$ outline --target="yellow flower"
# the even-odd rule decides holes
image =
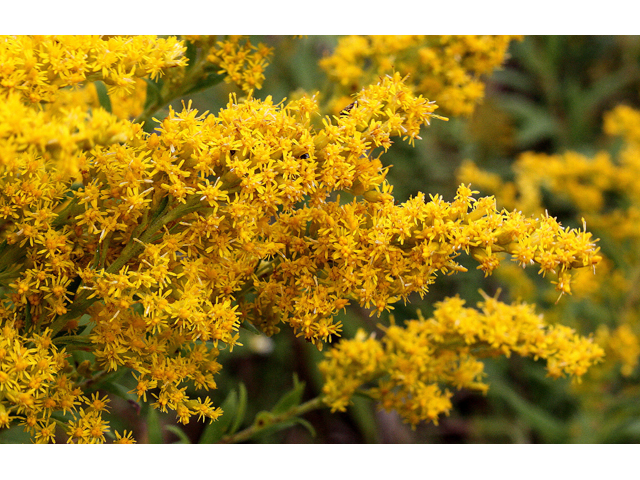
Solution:
[[[546,325],[530,305],[522,304],[507,305],[487,296],[477,309],[465,308],[463,299],[453,297],[437,303],[433,316],[426,320],[419,314],[417,320],[410,320],[403,328],[394,324],[384,329],[385,335],[380,341],[360,331],[353,340],[344,340],[327,352],[319,368],[325,380],[323,389],[324,401],[334,410],[344,411],[354,393],[361,390],[380,401],[381,408],[398,411],[405,421],[414,426],[421,421],[432,421],[436,424],[441,413],[448,415],[452,407],[450,400],[452,394],[441,386],[471,389],[486,392],[489,386],[483,383],[483,364],[477,360],[482,356],[509,355],[513,353],[547,360],[547,369],[551,377],[558,377],[567,374],[579,377],[592,365],[600,361],[605,352],[591,339],[579,336],[571,328],[555,325]],[[366,388],[370,382],[376,382],[375,388]]]
[[[241,87],[243,91],[249,93],[256,89],[260,89],[264,80],[264,70],[267,65],[267,60],[273,50],[263,44],[252,45],[248,38],[243,36],[230,36],[224,40],[216,42],[215,46],[211,47],[207,60],[220,68],[219,73],[226,75],[225,81],[234,83]]]
[[[587,231],[562,228],[554,219],[498,210],[494,197],[477,198],[469,185],[460,185],[453,201],[422,194],[397,205],[380,157],[399,138],[413,144],[438,107],[418,93],[405,72],[384,74],[354,96],[338,115],[317,119],[320,108],[314,95],[276,104],[270,96],[260,101],[249,94],[261,85],[268,49],[239,38],[192,37],[188,40],[201,56],[186,70],[183,44],[174,38],[138,37],[6,37],[0,43],[0,95],[5,100],[0,109],[0,347],[0,424],[19,423],[38,441],[51,441],[55,432],[50,420],[62,414],[69,443],[104,443],[109,426],[104,417],[109,399],[96,393],[87,398],[87,385],[97,384],[110,372],[129,368],[136,382],[132,392],[162,411],[172,410],[183,424],[194,418],[216,420],[222,413],[205,394],[216,386],[220,349],[239,347],[239,327],[247,321],[271,336],[286,327],[320,349],[341,334],[343,327],[336,314],[352,301],[379,314],[414,293],[424,295],[439,275],[466,271],[457,260],[462,253],[473,256],[488,275],[508,256],[523,265],[537,264],[562,293],[569,293],[572,270],[597,265],[600,252]],[[421,419],[434,420],[450,409],[450,392],[438,383],[484,391],[481,366],[469,348],[449,349],[442,345],[451,334],[498,351],[547,356],[551,372],[581,374],[597,355],[566,329],[549,329],[533,343],[524,335],[530,333],[499,308],[495,315],[469,313],[453,300],[440,308],[440,327],[421,321],[404,330],[392,325],[382,343],[361,333],[356,342],[343,341],[332,360],[343,367],[325,391],[334,409],[344,409],[355,390],[381,374],[389,376],[369,393],[413,423]],[[130,119],[134,106],[114,115],[97,106],[91,91],[65,92],[63,87],[102,80],[115,104],[138,85],[138,79],[164,76],[159,95],[163,102],[192,87],[218,69],[250,95],[240,100],[234,95],[218,114],[200,113],[188,103],[178,112],[171,107],[152,135]],[[495,49],[492,41],[446,39],[447,57]],[[90,364],[71,365],[63,348],[90,352]],[[501,60],[500,54],[488,59],[476,58],[478,71]],[[448,310],[468,319],[460,324],[445,321]],[[412,44],[412,37],[390,45],[392,52]],[[471,86],[464,97],[476,98],[480,90]],[[153,99],[139,118],[150,116]],[[117,441],[132,441],[126,432]]]
[[[122,444],[133,444],[137,441],[133,438],[133,434],[130,430],[128,433],[125,429],[121,435],[117,430],[115,433],[116,439],[113,443]]]
[[[101,80],[110,86],[110,92],[128,91],[131,85],[136,82],[131,79],[134,75],[139,77],[150,76],[154,78],[167,68],[186,65],[182,56],[186,48],[173,37],[164,39],[151,36],[115,37],[105,38],[98,36],[5,36],[0,39],[0,58],[4,68],[0,75],[1,93],[19,92],[26,101],[33,103],[43,101],[50,102],[54,100],[59,89],[89,80]]]
[[[469,116],[473,111],[475,106],[484,96],[484,86],[480,77],[491,72],[503,63],[509,43],[521,36],[471,36],[380,35],[368,36],[342,36],[334,52],[320,61],[320,65],[337,85],[329,107],[336,113],[348,103],[343,100],[380,76],[397,72],[408,77],[408,84],[414,92],[436,100],[446,114]]]

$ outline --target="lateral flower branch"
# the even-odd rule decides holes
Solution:
[[[21,72],[32,57],[32,83],[2,81],[1,96],[8,103],[22,104],[28,132],[46,118],[60,127],[38,140],[21,134],[18,126],[0,131],[0,428],[20,424],[39,442],[53,441],[57,424],[62,426],[70,442],[104,442],[110,430],[101,413],[107,411],[108,397],[88,396],[83,388],[119,369],[130,369],[138,383],[131,393],[161,411],[173,411],[184,424],[194,417],[214,422],[223,412],[206,395],[192,398],[187,385],[206,392],[216,388],[215,374],[223,367],[217,360],[220,349],[240,346],[238,328],[249,323],[270,337],[286,327],[320,349],[343,330],[335,315],[352,301],[379,314],[415,292],[423,296],[439,275],[466,271],[456,260],[462,254],[473,256],[487,276],[508,256],[524,267],[534,265],[554,282],[560,294],[569,293],[573,269],[595,267],[601,258],[589,232],[563,228],[552,218],[497,210],[493,197],[475,198],[470,186],[460,185],[453,201],[422,194],[397,205],[380,158],[397,137],[414,143],[422,127],[437,117],[435,103],[415,94],[398,72],[357,92],[354,103],[339,115],[321,119],[315,95],[283,103],[234,96],[218,114],[200,114],[188,104],[179,113],[172,108],[152,134],[144,132],[141,125],[96,108],[113,133],[97,137],[89,127],[74,131],[68,125],[86,125],[87,116],[54,113],[55,102],[42,113],[25,102],[55,96],[58,86],[74,84],[76,78],[55,63],[61,54],[75,58],[78,82],[96,76],[124,89],[131,75],[153,75],[183,67],[185,46],[175,39],[109,40],[47,39],[36,52],[33,40],[3,40],[1,58],[14,58],[15,72]],[[340,383],[373,355],[375,362],[366,373],[390,372],[391,380],[374,391],[385,407],[396,407],[412,424],[447,410],[446,396],[435,383],[443,381],[462,387],[478,385],[481,369],[473,358],[475,342],[506,355],[512,352],[549,359],[551,372],[579,375],[603,353],[586,346],[577,360],[569,354],[578,345],[591,345],[590,340],[532,323],[529,309],[513,323],[508,313],[478,318],[459,308],[447,322],[388,327],[383,343],[356,353],[361,336],[327,353],[327,363],[350,350],[350,364],[321,367],[327,376],[326,401],[338,410],[347,405],[347,391],[361,382]],[[466,345],[447,358],[441,349],[451,335],[461,335]],[[92,360],[74,365],[70,355],[79,350],[90,353]],[[114,55],[111,67],[98,63],[105,48]],[[426,397],[440,401],[440,407],[414,406]],[[467,332],[458,322],[458,314],[476,322]],[[134,59],[118,56],[118,48],[134,50]],[[498,337],[507,328],[517,337],[512,341]],[[493,333],[477,323],[492,321]],[[12,126],[11,119],[0,110],[0,119]],[[57,137],[61,149],[48,148]],[[133,441],[128,432],[116,440]],[[423,362],[409,367],[416,354]],[[160,60],[148,63],[161,50]],[[71,159],[76,168],[63,167]]]
[[[464,307],[465,301],[455,296],[437,304],[433,317],[426,319],[418,312],[418,319],[409,321],[404,328],[394,324],[384,329],[385,335],[380,341],[360,330],[354,339],[342,341],[337,347],[329,352],[319,367],[325,378],[324,399],[333,411],[344,411],[355,392],[365,394],[379,401],[383,409],[397,411],[405,421],[415,427],[420,421],[432,421],[437,425],[440,414],[450,415],[452,392],[444,386],[486,392],[490,386],[484,382],[484,365],[479,359],[492,356],[517,354],[547,360],[548,375],[555,378],[568,374],[578,378],[603,357],[605,351],[591,339],[579,336],[573,329],[560,325],[546,325],[531,305],[523,304],[508,305],[484,295],[485,299],[478,304],[478,309]]]

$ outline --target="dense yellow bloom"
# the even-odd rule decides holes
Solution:
[[[217,42],[210,49],[207,60],[220,68],[219,73],[225,73],[225,82],[232,82],[241,87],[243,91],[248,92],[261,88],[264,80],[264,71],[267,65],[268,58],[273,50],[262,43],[255,47],[245,36],[230,36],[226,39]]]
[[[22,100],[28,103],[49,102],[54,100],[60,88],[76,85],[84,82],[100,80],[108,85],[110,92],[129,92],[135,83],[134,78],[148,76],[154,78],[162,74],[163,69],[186,64],[183,55],[185,48],[174,36],[164,39],[153,36],[116,37],[86,36],[4,36],[0,40],[0,96],[15,92],[21,94]]]
[[[248,93],[260,86],[267,50],[242,38],[188,37],[191,65],[186,67],[185,46],[175,39],[77,37],[6,37],[3,45],[8,62],[0,80],[30,65],[34,81],[2,84],[0,115],[0,325],[3,331],[0,353],[0,426],[23,425],[36,441],[54,441],[53,413],[62,413],[69,443],[103,443],[109,433],[106,398],[84,392],[116,370],[129,369],[137,382],[131,392],[164,412],[172,410],[183,424],[195,417],[215,421],[223,412],[207,396],[194,398],[188,385],[204,393],[216,388],[219,350],[239,346],[239,327],[252,325],[271,336],[285,326],[320,349],[343,330],[336,314],[352,301],[379,314],[415,292],[423,296],[439,275],[466,271],[456,260],[462,253],[473,257],[487,276],[508,256],[523,267],[536,264],[539,273],[550,277],[560,294],[570,293],[572,270],[600,263],[599,250],[588,231],[562,228],[554,218],[498,210],[493,197],[475,198],[470,187],[462,184],[450,203],[438,195],[421,195],[397,205],[380,158],[398,138],[413,144],[438,107],[414,91],[401,74],[384,75],[355,95],[354,102],[337,116],[320,118],[316,96],[306,96],[284,103],[233,96],[217,114],[199,113],[189,105],[159,120],[155,133],[144,132],[142,123],[158,105],[209,82],[216,68]],[[396,407],[411,422],[436,417],[449,408],[449,393],[421,379],[399,352],[403,334],[395,326],[388,329],[383,349],[369,354],[356,343],[352,356],[364,355],[363,364],[375,365],[380,355],[391,358],[386,368],[403,372],[403,387],[381,383],[377,394],[385,407]],[[564,349],[580,342],[560,327],[547,329],[544,340],[557,347],[556,355],[521,340],[472,338],[506,354],[512,352],[547,357],[553,376],[564,372],[580,375],[589,363],[588,355],[564,358]],[[437,374],[456,387],[482,388],[479,378],[482,368],[469,351],[456,357],[441,356]],[[136,87],[136,98],[119,110],[98,107],[91,84],[72,92],[61,88],[97,80],[110,85],[110,100],[121,103],[121,93]],[[65,358],[77,348],[92,358],[75,366]],[[495,331],[511,317],[500,312]],[[150,96],[140,114],[143,90]],[[130,443],[127,432],[115,440]],[[407,407],[408,395],[418,402]]]
[[[608,304],[611,311],[611,325],[600,327],[598,339],[609,354],[606,365],[609,369],[617,363],[621,364],[621,372],[625,377],[631,374],[640,357],[639,343],[640,325],[634,306],[637,277],[635,273],[640,263],[635,245],[640,234],[640,113],[626,106],[619,106],[604,116],[604,133],[622,138],[622,148],[614,155],[601,150],[590,156],[571,151],[555,155],[526,152],[520,156],[514,166],[515,177],[513,181],[504,181],[497,175],[481,170],[471,162],[465,163],[457,174],[460,181],[471,181],[485,192],[495,194],[499,203],[507,208],[521,210],[527,214],[543,210],[543,190],[550,192],[554,200],[572,208],[577,218],[584,218],[595,231],[604,238],[610,247],[607,258],[602,263],[602,274],[595,277],[591,275],[577,275],[575,284],[577,296],[597,304]],[[513,273],[509,283],[513,285],[523,285],[530,281],[521,273]],[[549,318],[566,319],[565,310],[560,308],[548,313]],[[534,299],[534,293],[541,296],[542,291],[529,289],[529,293],[519,292],[522,298]]]
[[[59,350],[52,341],[50,329],[45,330],[43,335],[35,334],[28,337],[20,335],[12,323],[5,322],[0,337],[0,418],[0,428],[9,426],[14,419],[23,419],[21,423],[33,437],[36,443],[48,443],[54,441],[55,427],[52,416],[56,414],[70,414],[71,418],[68,424],[69,441],[76,443],[103,443],[106,426],[102,416],[108,402],[107,398],[100,398],[96,393],[90,398],[85,398],[77,383],[77,374],[67,375],[73,369],[67,360],[68,356],[64,349]]]
[[[76,178],[86,159],[85,152],[97,145],[109,145],[124,141],[136,127],[99,108],[89,113],[86,109],[86,105],[71,105],[59,108],[56,103],[47,108],[37,109],[23,103],[18,95],[14,93],[8,95],[0,104],[0,123],[3,127],[0,131],[0,168],[6,168],[6,172],[16,172],[21,164],[31,164],[33,170],[37,164],[42,168],[49,162],[56,165],[56,172],[50,171],[47,175],[55,175],[62,179]],[[24,155],[29,160],[21,160]]]
[[[308,195],[312,200],[298,221],[311,222],[313,212],[322,212],[329,194],[338,189],[389,200],[390,194],[374,190],[383,184],[384,172],[379,160],[362,155],[372,145],[388,146],[390,135],[413,139],[436,107],[423,99],[411,97],[397,75],[362,93],[360,112],[349,119],[325,120],[325,128],[316,132],[309,122],[318,105],[308,97],[284,106],[250,99],[239,105],[234,99],[217,117],[186,109],[180,115],[172,111],[156,134],[148,135],[132,123],[120,144],[98,145],[83,153],[82,186],[69,197],[64,175],[50,168],[37,149],[28,149],[2,167],[3,271],[9,289],[2,319],[15,318],[22,327],[51,325],[55,333],[77,329],[79,315],[89,313],[93,327],[84,344],[91,343],[98,367],[108,371],[125,366],[138,372],[136,393],[143,397],[149,389],[157,389],[155,407],[176,410],[184,423],[194,414],[214,420],[222,411],[187,397],[182,385],[189,380],[202,389],[215,388],[214,374],[222,367],[216,362],[218,342],[235,346],[240,322],[247,317],[273,334],[277,323],[286,319],[318,346],[340,330],[330,317],[347,303],[331,290],[310,304],[309,282],[319,282],[307,269],[295,273],[294,277],[279,278],[279,290],[294,288],[300,298],[289,297],[314,314],[300,325],[290,305],[280,319],[261,321],[249,312],[260,313],[271,285],[263,274],[286,271],[308,258],[300,249],[302,238],[294,234],[296,205]],[[88,432],[76,424],[70,425],[75,441],[101,441],[104,429],[99,420]],[[252,289],[259,294],[254,305],[245,302],[244,295]]]
[[[334,53],[320,61],[320,65],[337,85],[333,101],[337,109],[343,108],[349,101],[345,99],[381,75],[398,72],[409,77],[408,84],[412,86],[415,92],[436,100],[445,114],[458,115],[471,115],[476,104],[484,97],[484,84],[481,77],[500,67],[504,61],[509,43],[519,36],[472,36],[380,35],[352,36],[341,37]]]
[[[382,408],[398,411],[405,421],[413,425],[425,420],[437,423],[439,415],[448,415],[452,406],[450,401],[451,393],[445,386],[486,392],[489,386],[483,382],[483,365],[478,359],[483,357],[515,354],[547,360],[548,375],[555,378],[565,375],[572,375],[578,378],[592,365],[600,361],[605,352],[592,339],[579,336],[570,328],[558,325],[546,325],[531,305],[523,304],[508,305],[488,297],[478,304],[478,309],[466,308],[462,299],[453,297],[437,304],[432,318],[424,319],[419,313],[419,318],[408,322],[404,327],[393,324],[385,329],[385,335],[379,341],[361,331],[353,340],[344,340],[325,354],[325,359],[319,366],[325,380],[323,390],[325,401],[334,410],[344,411],[354,393],[359,389],[379,400]],[[377,386],[369,388],[371,381]]]

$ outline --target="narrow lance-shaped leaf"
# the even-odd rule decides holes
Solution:
[[[238,408],[239,401],[238,394],[235,390],[232,390],[221,405],[221,409],[223,410],[223,415],[217,420],[207,425],[202,434],[199,441],[200,444],[208,444],[217,443],[228,431],[231,426]]]
[[[176,443],[185,444],[190,444],[191,442],[189,438],[182,428],[179,427],[175,425],[167,425],[166,427],[165,425],[165,430],[170,431],[170,432],[175,434],[179,439],[180,440]]]
[[[271,411],[274,414],[281,414],[300,404],[302,400],[303,392],[304,394],[305,383],[298,380],[297,375],[294,374],[293,380],[294,382],[294,388],[283,395]]]
[[[100,105],[103,109],[112,114],[112,107],[111,102],[106,85],[101,81],[96,81],[94,83]]]
[[[239,393],[237,407],[234,417],[234,420],[232,424],[228,433],[231,434],[235,433],[241,426],[245,416],[246,412],[248,395],[247,394],[247,390],[244,384],[240,382],[239,387]]]
[[[151,444],[162,444],[163,442],[162,428],[161,425],[159,415],[156,409],[149,407],[147,417],[148,441]]]

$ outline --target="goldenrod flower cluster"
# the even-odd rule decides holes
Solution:
[[[56,165],[57,173],[49,172],[48,175],[58,175],[62,178],[77,178],[80,167],[84,163],[86,158],[84,153],[97,145],[110,145],[124,141],[136,127],[130,123],[122,120],[100,108],[87,112],[86,103],[73,99],[66,106],[56,102],[43,109],[24,104],[18,94],[10,94],[0,102],[0,166],[5,167],[8,172],[17,173],[25,163],[32,163],[31,174],[37,163],[44,169],[44,163],[50,162]]]
[[[427,319],[418,314],[419,319],[408,321],[405,326],[393,325],[385,329],[385,334],[380,341],[360,331],[353,340],[344,340],[335,348],[327,352],[319,367],[325,379],[325,402],[334,410],[345,411],[352,396],[358,391],[379,400],[381,408],[397,411],[405,421],[414,426],[422,421],[432,421],[437,424],[439,415],[448,415],[452,407],[450,387],[486,392],[489,386],[483,382],[483,364],[478,358],[490,356],[517,354],[547,360],[548,375],[555,378],[565,375],[581,376],[604,356],[604,351],[590,338],[581,337],[572,329],[559,325],[548,325],[536,314],[532,305],[522,304],[508,305],[486,296],[477,309],[464,307],[464,300],[454,296],[438,303],[432,317]]]
[[[265,78],[264,73],[274,49],[262,43],[254,46],[246,35],[229,35],[220,39],[216,36],[192,35],[187,35],[183,37],[194,49],[199,49],[205,52],[204,60],[216,69],[218,74],[223,74],[225,83],[234,83],[246,93],[250,93],[257,89],[261,89]]]
[[[408,82],[417,94],[436,99],[444,114],[469,116],[484,96],[484,85],[482,77],[500,66],[504,62],[508,46],[512,40],[522,38],[518,36],[475,36],[379,35],[367,36],[353,35],[341,37],[334,52],[320,61],[320,65],[337,86],[332,103],[339,109],[349,102],[345,98],[372,82],[379,76],[396,71],[408,76]]]
[[[577,275],[575,280],[576,294],[597,304],[618,305],[611,327],[603,325],[599,328],[597,339],[606,349],[609,368],[618,361],[621,365],[621,373],[627,377],[634,371],[640,357],[640,320],[634,307],[637,273],[640,262],[635,244],[640,236],[640,112],[626,106],[618,106],[604,116],[604,130],[608,135],[622,138],[622,146],[615,155],[601,150],[590,156],[573,151],[555,155],[526,152],[520,156],[514,165],[515,177],[513,181],[503,181],[498,175],[481,170],[471,162],[465,163],[457,174],[461,181],[472,181],[486,193],[495,193],[500,204],[507,208],[517,208],[529,214],[543,209],[543,190],[549,191],[556,201],[562,202],[575,210],[577,216],[582,217],[603,237],[612,248],[602,263],[603,275]],[[533,298],[536,289],[524,288],[530,281],[514,271],[509,283],[519,286],[519,294],[524,298]],[[555,309],[559,320],[563,309]]]
[[[600,326],[596,333],[596,339],[599,344],[605,346],[607,353],[607,359],[621,363],[620,372],[623,376],[628,376],[632,375],[639,362],[640,356],[640,341],[637,334],[629,324],[623,323],[618,326],[612,331],[605,325]]]
[[[88,443],[104,443],[108,424],[102,417],[102,413],[108,411],[109,399],[96,393],[87,398],[83,393],[82,384],[76,382],[74,369],[68,361],[68,354],[53,344],[50,329],[45,329],[42,334],[33,333],[28,336],[18,334],[19,329],[11,322],[4,321],[0,334],[0,428],[6,428],[17,420],[32,437],[36,443],[49,443],[55,441],[56,426],[62,423],[54,414],[59,413],[66,414],[70,418],[64,426],[68,434],[69,442]],[[116,443],[132,443],[131,432],[117,435]],[[5,318],[6,312],[1,318]]]
[[[354,104],[337,116],[319,119],[316,96],[305,96],[287,103],[233,97],[217,114],[199,113],[189,105],[178,112],[172,109],[151,135],[139,123],[98,108],[82,110],[82,93],[74,99],[58,88],[96,79],[113,86],[112,99],[138,77],[167,79],[164,84],[149,82],[147,92],[157,87],[155,102],[172,98],[171,87],[185,93],[210,80],[211,60],[248,90],[258,87],[266,53],[261,47],[229,45],[210,38],[189,40],[202,51],[217,47],[216,58],[183,69],[185,47],[174,38],[33,38],[4,39],[6,50],[15,54],[14,71],[25,71],[25,58],[34,58],[34,81],[7,83],[0,114],[0,320],[3,333],[0,355],[0,427],[20,422],[39,441],[51,441],[59,424],[72,442],[102,442],[109,431],[102,417],[108,400],[85,392],[115,370],[130,369],[138,383],[132,392],[162,411],[173,410],[182,424],[194,417],[213,421],[223,413],[206,397],[191,398],[187,386],[203,392],[216,388],[219,349],[238,346],[238,330],[244,323],[272,336],[285,325],[320,349],[342,330],[334,316],[352,300],[379,313],[416,291],[422,296],[438,276],[466,270],[455,261],[463,252],[472,256],[489,275],[506,254],[523,267],[536,263],[541,274],[550,274],[560,293],[568,293],[572,269],[597,265],[601,256],[587,231],[564,229],[551,217],[527,217],[518,212],[497,211],[493,197],[475,199],[469,186],[461,185],[453,202],[421,194],[403,204],[396,204],[380,157],[398,137],[413,143],[435,114],[436,105],[415,93],[400,74],[387,75],[357,93]],[[90,353],[93,360],[74,365],[66,359],[76,350]],[[465,360],[458,384],[470,385],[464,369],[478,364]],[[566,365],[559,360],[558,370],[581,375],[582,369]],[[32,104],[36,98],[52,100],[60,100],[43,109]],[[574,344],[556,342],[558,359]],[[445,393],[431,411],[444,411]],[[133,441],[126,431],[117,441]]]
[[[59,89],[65,87],[100,80],[109,86],[109,92],[129,92],[134,85],[136,77],[149,77],[153,79],[159,76],[165,69],[176,66],[184,66],[186,62],[183,56],[185,48],[174,36],[164,39],[153,36],[116,37],[106,38],[99,36],[19,36],[15,37],[3,37],[0,41],[0,93],[2,97],[13,92],[18,92],[26,103],[50,102],[54,100]]]
[[[59,405],[65,410],[69,410],[78,403],[79,391],[75,391],[75,386],[62,375],[67,364],[64,352],[58,351],[51,341],[50,332],[45,331],[43,335],[34,334],[32,338],[26,338],[18,334],[17,330],[9,323],[5,323],[0,338],[0,386],[3,398],[15,406],[8,411],[4,404],[0,404],[0,426],[7,427],[20,413],[24,419],[24,424],[31,432],[46,436],[45,442],[53,435],[50,416],[54,406]],[[56,384],[55,393],[49,391],[55,382]]]
[[[264,71],[267,65],[268,59],[272,53],[272,49],[261,43],[255,46],[244,36],[231,36],[218,42],[210,48],[207,60],[220,68],[219,73],[225,74],[225,82],[232,82],[241,87],[243,91],[248,92],[261,88],[264,80]]]
[[[640,112],[625,106],[619,106],[604,117],[604,127],[606,134],[623,137],[624,147],[615,159],[607,151],[599,151],[592,158],[574,151],[553,155],[526,152],[520,156],[514,166],[516,177],[513,182],[503,182],[498,175],[482,171],[468,160],[461,168],[457,177],[462,181],[473,179],[475,185],[488,192],[495,193],[501,205],[507,208],[519,208],[527,214],[543,210],[541,189],[546,188],[562,199],[576,206],[594,228],[605,230],[618,240],[636,238],[640,233],[637,220],[638,191],[640,193]],[[628,199],[634,205],[615,206],[612,212],[605,198],[614,194]]]

